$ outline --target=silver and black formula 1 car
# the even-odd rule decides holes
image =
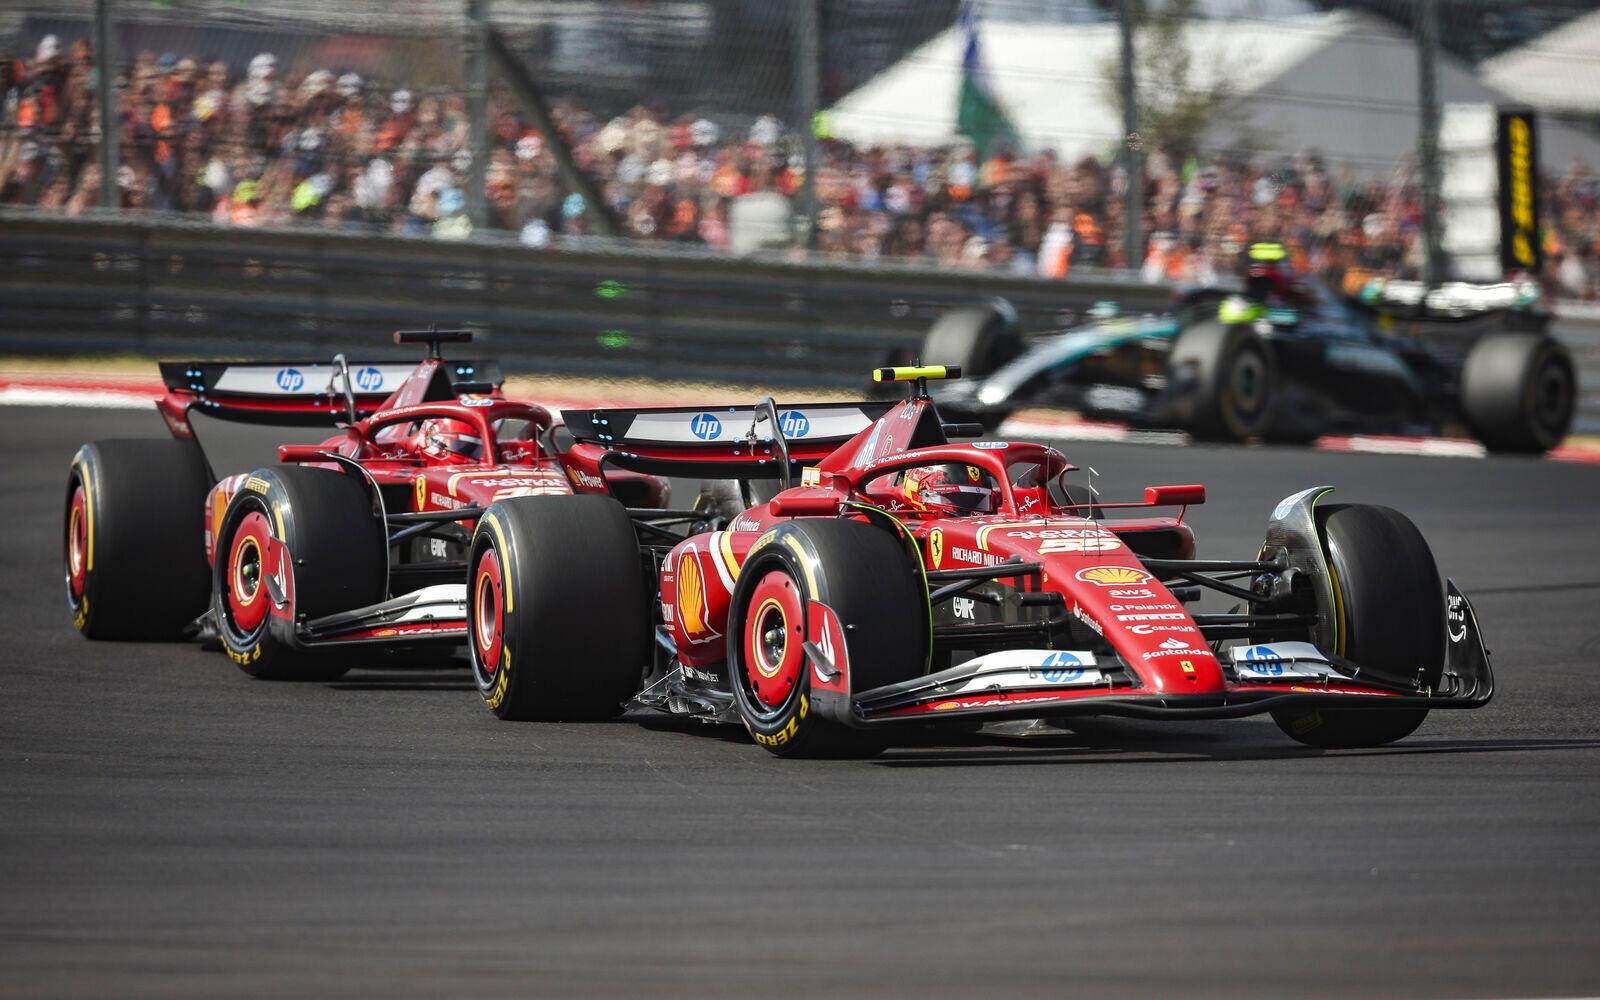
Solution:
[[[971,377],[935,392],[942,408],[952,419],[977,420],[993,428],[1018,408],[1072,407],[1085,415],[1143,426],[1183,429],[1203,439],[1302,442],[1334,432],[1410,434],[1469,433],[1496,451],[1543,452],[1559,444],[1570,427],[1576,399],[1575,369],[1569,351],[1545,331],[1549,320],[1525,287],[1449,285],[1430,291],[1415,283],[1375,283],[1356,299],[1336,295],[1316,279],[1294,279],[1279,296],[1263,286],[1247,284],[1245,294],[1193,291],[1171,315],[1121,316],[1108,305],[1099,317],[1075,328],[1023,338],[1015,327],[1015,313],[1002,303],[954,310],[933,324],[924,340],[921,356],[961,361]]]
[[[924,384],[955,371],[932,367],[879,370],[880,381],[915,380],[914,396],[894,405],[757,406],[564,412],[576,440],[603,449],[601,468],[748,481],[778,477],[782,488],[763,502],[706,492],[693,509],[634,518],[611,498],[584,496],[527,497],[496,501],[479,516],[468,553],[470,658],[477,686],[492,712],[506,719],[605,717],[629,708],[744,725],[762,747],[785,757],[873,754],[914,727],[960,730],[995,720],[1113,715],[1180,721],[1268,713],[1293,740],[1321,747],[1377,745],[1408,736],[1432,709],[1478,708],[1492,697],[1493,678],[1471,605],[1437,570],[1427,543],[1406,516],[1386,507],[1329,503],[1327,485],[1294,492],[1269,513],[1260,550],[1232,559],[1200,560],[1183,509],[1206,499],[1202,485],[1153,486],[1134,502],[1102,503],[1067,482],[1074,467],[1052,447],[1009,441],[949,442],[973,430],[944,423]],[[1229,612],[1202,612],[1195,604],[1208,592],[1238,602]]]

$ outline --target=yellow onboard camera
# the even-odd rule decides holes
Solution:
[[[961,375],[960,366],[927,365],[929,366],[901,366],[877,368],[873,372],[873,382],[884,382],[958,379]]]

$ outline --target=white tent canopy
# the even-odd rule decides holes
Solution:
[[[1239,148],[1271,154],[1290,154],[1315,147],[1331,162],[1381,172],[1409,159],[1416,146],[1418,130],[1416,53],[1412,40],[1387,22],[1349,10],[1285,18],[1194,22],[1185,33],[1199,87],[1225,76],[1236,99],[1204,138],[1207,148]],[[980,27],[983,58],[991,83],[1029,149],[1054,149],[1066,159],[1106,154],[1121,142],[1121,122],[1107,96],[1106,67],[1115,64],[1119,46],[1116,24],[1041,24],[986,22]],[[828,113],[832,133],[861,145],[906,144],[931,147],[957,141],[954,118],[964,42],[960,29],[952,27],[839,101]],[[1438,92],[1442,101],[1504,103],[1508,96],[1488,87],[1461,64],[1442,58],[1438,64]],[[1546,127],[1543,137],[1546,165],[1562,164],[1576,156],[1600,167],[1600,143],[1568,128]]]
[[[1574,20],[1563,26],[1482,63],[1480,69],[1485,83],[1539,110],[1600,111],[1600,11]]]

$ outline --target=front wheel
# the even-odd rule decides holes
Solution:
[[[1362,666],[1364,672],[1392,684],[1429,689],[1438,687],[1445,659],[1444,598],[1435,562],[1426,541],[1408,518],[1392,508],[1364,505],[1330,505],[1317,508],[1316,517],[1325,550],[1335,609],[1334,652]],[[1427,716],[1427,709],[1294,709],[1273,710],[1272,718],[1287,735],[1301,743],[1321,748],[1370,747],[1397,741],[1415,731]]]
[[[814,714],[810,702],[812,672],[804,648],[815,601],[830,607],[842,625],[852,691],[864,691],[913,677],[926,670],[929,635],[926,587],[914,555],[886,530],[860,521],[818,519],[797,520],[778,527],[769,543],[751,552],[742,568],[732,597],[728,633],[729,675],[736,711],[754,740],[774,755],[793,758],[860,758],[880,753],[886,743],[875,733],[854,729]]]

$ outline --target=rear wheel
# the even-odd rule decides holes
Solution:
[[[816,715],[810,711],[811,672],[803,646],[809,631],[810,602],[818,601],[833,609],[843,627],[853,690],[862,691],[914,677],[926,668],[928,634],[926,590],[912,556],[896,537],[882,528],[856,521],[820,519],[797,520],[777,528],[778,536],[746,559],[732,596],[729,629],[729,675],[738,714],[755,741],[777,756],[801,758],[849,758],[875,755],[886,745],[878,734],[854,729]]]
[[[1576,397],[1576,384],[1573,362],[1567,348],[1548,336],[1505,333],[1484,336],[1473,346],[1462,369],[1460,384],[1461,407],[1473,434],[1493,451],[1539,453],[1558,446],[1571,425]]]
[[[210,483],[199,447],[183,441],[122,439],[93,442],[82,447],[72,461],[66,493],[64,524],[63,567],[69,609],[78,630],[92,639],[175,639],[205,610],[209,584],[204,545],[204,506]]]
[[[1405,515],[1388,507],[1363,505],[1328,505],[1316,511],[1326,553],[1336,609],[1335,653],[1361,665],[1372,676],[1394,684],[1437,688],[1445,659],[1444,597],[1433,555],[1419,531]],[[1272,718],[1287,735],[1304,744],[1323,748],[1376,746],[1396,741],[1415,731],[1427,715],[1427,709],[1296,709],[1273,710]]]
[[[289,607],[295,616],[312,619],[381,602],[387,585],[387,536],[364,484],[352,475],[328,469],[282,466],[253,472],[227,506],[216,542],[212,602],[223,649],[243,671],[256,678],[278,680],[329,680],[344,674],[362,655],[349,649],[299,650],[275,631],[293,627],[273,613]]]
[[[525,720],[590,720],[616,717],[637,688],[650,655],[650,613],[637,537],[625,510],[616,500],[596,495],[516,498],[494,504],[482,516],[474,534],[469,563],[468,606],[470,660],[478,689],[491,711],[499,718]]]
[[[1168,360],[1170,381],[1188,380],[1191,405],[1185,429],[1200,439],[1241,441],[1270,433],[1278,391],[1276,362],[1268,346],[1245,325],[1227,325],[1209,319],[1183,330],[1174,341]]]

